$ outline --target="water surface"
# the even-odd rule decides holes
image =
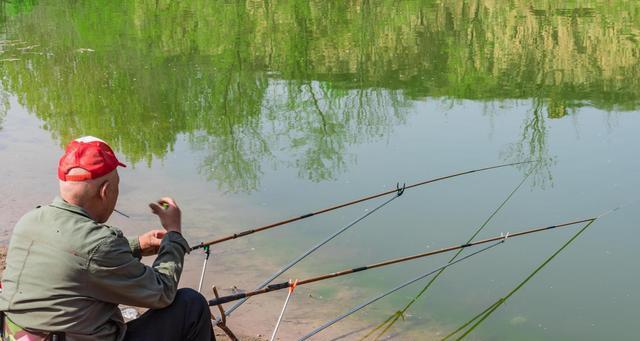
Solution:
[[[81,135],[95,135],[108,140],[131,167],[122,171],[121,209],[133,215],[131,221],[116,216],[111,221],[131,233],[142,232],[151,223],[144,204],[161,195],[174,195],[184,208],[188,239],[195,242],[287,217],[407,183],[465,170],[520,160],[541,160],[532,167],[507,168],[439,183],[409,192],[337,239],[281,278],[307,276],[463,242],[530,170],[533,174],[478,238],[595,215],[636,198],[639,171],[640,39],[639,4],[625,1],[514,1],[504,3],[481,1],[368,2],[282,1],[257,2],[165,1],[13,1],[2,4],[0,147],[3,237],[6,241],[17,218],[28,208],[47,201],[55,194],[55,163],[66,141]],[[570,340],[633,339],[640,278],[637,271],[638,248],[634,246],[637,207],[630,206],[597,222],[471,335],[481,340]],[[400,339],[406,331],[429,330],[445,334],[507,293],[577,230],[569,228],[513,241],[449,270],[392,331]],[[282,264],[379,203],[371,202],[218,247],[220,264],[238,260],[237,254],[245,254],[246,277],[225,280],[247,289],[270,272],[250,263]],[[446,261],[447,256],[440,256],[315,285],[312,291],[341,310]],[[376,304],[356,318],[378,323],[406,303],[421,286],[416,284]],[[213,264],[208,275],[215,281],[218,265]],[[197,273],[198,260],[187,271]]]

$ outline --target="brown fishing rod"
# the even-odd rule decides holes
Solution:
[[[263,226],[250,229],[215,239],[206,242],[202,242],[197,245],[192,247],[191,250],[199,249],[204,247],[234,239],[248,235],[277,227],[308,218],[314,216],[363,202],[367,201],[387,195],[397,193],[398,188],[367,196],[351,201],[316,211]],[[478,172],[490,170],[505,167],[535,162],[530,160],[531,161],[525,161],[498,165],[466,171],[449,175],[423,181],[410,185],[404,187],[405,190],[435,182],[460,176]]]
[[[428,252],[384,261],[377,263],[326,274],[297,281],[298,286],[333,278],[394,264],[435,255],[478,245],[526,235],[549,230],[593,221],[598,218],[593,218],[583,219],[555,225],[531,229],[519,232],[481,240],[464,244],[443,248]],[[287,288],[291,286],[291,282],[284,282],[282,283],[273,284],[261,289],[249,292],[236,294],[217,298],[209,301],[210,306],[218,305],[245,298]]]

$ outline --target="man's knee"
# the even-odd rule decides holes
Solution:
[[[179,302],[187,305],[193,308],[203,308],[208,309],[208,303],[204,296],[195,290],[190,288],[183,288],[178,290],[175,297],[174,302]]]

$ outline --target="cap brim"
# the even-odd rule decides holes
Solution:
[[[118,166],[125,167],[126,169],[127,165],[119,161],[118,162]]]

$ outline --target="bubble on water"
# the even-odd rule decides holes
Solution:
[[[510,320],[510,324],[515,326],[516,325],[521,325],[527,322],[527,318],[523,316],[515,316]]]

